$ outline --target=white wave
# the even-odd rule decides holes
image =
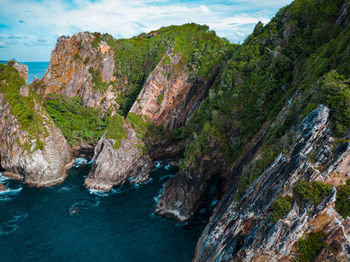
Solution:
[[[69,191],[72,189],[70,187],[66,186],[63,187],[58,190],[59,192],[64,191]]]
[[[101,197],[105,197],[111,195],[109,194],[111,193],[100,190],[92,189],[88,189],[89,193],[93,195],[95,195]]]

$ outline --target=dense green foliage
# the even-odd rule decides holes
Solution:
[[[339,75],[334,69],[326,75],[322,83],[322,89],[325,96],[326,103],[330,106],[331,110],[331,115],[333,119],[334,127],[336,134],[341,135],[345,133],[350,126],[350,79],[345,79],[344,75]]]
[[[50,95],[45,102],[45,108],[55,122],[56,126],[60,129],[70,145],[73,146],[84,142],[96,144],[104,132],[109,122],[109,117],[103,115],[99,109],[89,108],[82,106],[80,97],[69,98],[62,95]]]
[[[350,180],[348,180],[346,184],[347,185],[340,186],[337,191],[336,204],[336,206],[335,207],[337,212],[345,219],[350,216]]]
[[[247,168],[243,171],[238,184],[237,190],[236,199],[240,199],[245,191],[259,176],[263,174],[263,173],[274,161],[277,155],[276,156],[276,152],[274,149],[270,148],[270,149],[266,150],[262,156],[254,162],[254,163],[251,169]]]
[[[137,133],[137,137],[141,139],[144,139],[145,135],[146,135],[147,131],[151,124],[151,122],[146,121],[142,120],[142,117],[138,115],[130,113],[129,113],[127,117],[127,119],[133,128]]]
[[[17,119],[21,127],[21,129],[27,131],[31,135],[35,137],[41,133],[45,133],[46,130],[42,123],[43,119],[40,114],[38,114],[34,108],[34,98],[35,94],[29,89],[29,97],[23,97],[20,93],[20,88],[25,85],[25,81],[20,77],[16,69],[10,66],[6,66],[0,63],[0,92],[3,93],[6,100],[11,106],[11,112]],[[35,101],[39,104],[39,100]]]
[[[201,107],[193,116],[186,127],[174,131],[174,137],[186,144],[182,168],[188,167],[207,152],[224,153],[224,161],[231,163],[242,153],[243,147],[257,135],[259,131],[267,127],[271,126],[260,154],[267,155],[266,160],[260,160],[250,168],[245,168],[239,183],[237,200],[255,179],[260,176],[273,160],[269,158],[269,148],[277,145],[278,153],[286,149],[292,141],[288,140],[296,126],[303,118],[320,104],[329,105],[334,129],[337,135],[343,134],[346,129],[350,127],[350,110],[348,93],[350,73],[350,60],[348,44],[350,40],[350,27],[343,27],[336,23],[344,0],[295,0],[292,4],[280,10],[276,16],[265,26],[261,23],[257,24],[253,32],[241,46],[231,46],[229,59],[225,62],[209,93],[208,98],[202,103]],[[276,116],[294,94],[298,94],[295,99],[291,101],[290,107],[281,121],[270,125],[276,120]],[[208,129],[214,135],[208,136]],[[220,146],[215,147],[211,145],[220,143]]]
[[[147,34],[144,33],[130,39],[122,39],[116,40],[111,36],[107,34],[102,35],[101,39],[107,42],[113,49],[115,53],[115,62],[117,69],[117,77],[122,85],[127,82],[126,90],[123,94],[120,100],[121,107],[119,113],[126,116],[150,72],[154,69],[169,48],[173,45],[173,55],[178,53],[183,57],[179,65],[176,65],[176,69],[187,68],[195,76],[206,78],[212,74],[213,68],[219,64],[226,54],[226,49],[231,46],[227,40],[217,37],[214,31],[209,31],[207,26],[203,26],[191,23],[180,26],[173,26],[165,27]],[[165,63],[171,59],[164,59]]]
[[[309,182],[300,181],[295,187],[293,190],[294,195],[298,201],[299,200],[302,203],[309,203],[313,205],[318,205],[321,203],[324,198],[328,196],[332,189],[332,186],[328,184],[322,183],[317,181]]]
[[[125,124],[125,120],[122,115],[116,114],[110,119],[109,127],[108,125],[108,130],[106,134],[106,139],[113,139],[117,141],[113,144],[114,149],[118,149],[120,146],[120,142],[122,138],[126,139],[127,137],[127,132],[124,126]]]
[[[272,203],[270,207],[270,212],[271,220],[274,224],[275,223],[284,216],[289,213],[289,212],[292,208],[292,206],[293,198],[292,198],[288,196],[286,197],[279,197]]]
[[[323,232],[315,232],[317,233],[312,233],[307,236],[300,239],[298,241],[295,245],[297,249],[297,261],[302,262],[310,262],[325,245],[324,241],[325,235]]]

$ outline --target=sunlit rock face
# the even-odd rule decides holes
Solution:
[[[62,94],[71,97],[79,96],[82,100],[83,106],[99,108],[105,111],[109,109],[113,111],[117,110],[119,106],[116,101],[119,92],[117,87],[113,86],[115,67],[114,56],[114,52],[106,42],[102,41],[96,41],[96,37],[92,34],[85,32],[76,34],[71,37],[62,36],[58,40],[55,48],[52,52],[49,67],[38,88],[37,93],[41,94],[45,97],[51,94]]]
[[[25,80],[26,82],[28,78],[28,69],[27,65],[21,63],[15,62],[12,66],[17,70],[21,78]]]
[[[256,180],[239,201],[235,200],[234,190],[229,191],[224,198],[216,208],[209,223],[202,234],[196,248],[195,261],[292,261],[296,258],[295,243],[304,235],[322,230],[326,236],[325,242],[336,244],[338,248],[333,250],[322,249],[315,261],[333,261],[332,257],[337,257],[337,261],[345,261],[349,259],[349,217],[346,221],[335,210],[336,191],[335,187],[349,179],[350,170],[348,164],[350,160],[350,148],[348,143],[342,145],[336,150],[337,156],[328,154],[326,150],[333,149],[334,145],[329,119],[329,109],[324,106],[319,106],[302,121],[293,138],[294,144],[287,153],[281,154],[277,157],[272,165]],[[300,205],[297,201],[293,201],[293,205],[288,214],[275,223],[271,222],[269,211],[271,203],[279,196],[293,196],[292,190],[299,181],[316,181],[328,183],[334,186],[328,196],[317,206],[307,205]],[[310,153],[316,149],[316,157],[314,162],[309,160]],[[319,167],[321,162],[329,164],[323,172]]]
[[[71,166],[72,159],[71,150],[60,130],[56,128],[52,120],[45,111],[43,107],[35,100],[35,112],[42,117],[44,129],[37,132],[34,137],[26,131],[22,129],[18,119],[11,113],[11,105],[8,104],[3,94],[0,94],[0,165],[4,175],[17,179],[24,180],[25,183],[40,187],[53,185],[64,181],[67,169]]]

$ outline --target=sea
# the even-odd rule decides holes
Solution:
[[[151,262],[190,262],[194,255],[196,242],[207,220],[200,216],[190,224],[179,224],[174,220],[160,217],[154,214],[155,207],[164,183],[171,177],[176,174],[177,170],[164,162],[157,162],[149,180],[146,184],[136,184],[114,188],[108,193],[89,190],[83,185],[89,171],[88,167],[73,168],[69,170],[65,181],[61,184],[51,187],[39,189],[25,185],[21,182],[10,179],[0,174],[0,183],[7,187],[6,191],[0,193],[0,262],[31,261],[39,262],[44,261],[56,262],[67,261],[82,261]],[[24,62],[29,68],[28,84],[34,80],[34,76],[41,78],[47,69],[49,62]]]
[[[18,62],[21,63],[26,64],[28,67],[28,75],[27,84],[31,83],[35,78],[35,77],[41,79],[44,75],[49,66],[49,62]],[[7,61],[5,60],[0,60],[0,63],[6,64]]]

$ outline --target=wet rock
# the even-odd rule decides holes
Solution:
[[[5,186],[0,183],[0,193],[2,191],[6,191],[7,189]]]
[[[120,185],[127,182],[134,183],[134,182],[141,183],[147,181],[149,177],[149,174],[153,167],[153,162],[149,157],[143,154],[140,148],[145,145],[136,135],[136,133],[128,122],[125,122],[124,127],[127,132],[127,138],[122,138],[119,147],[115,149],[113,145],[117,142],[113,139],[106,139],[105,136],[101,138],[98,144],[95,148],[95,151],[93,159],[93,165],[85,182],[85,184],[88,188],[106,191],[108,191],[114,186]]]

